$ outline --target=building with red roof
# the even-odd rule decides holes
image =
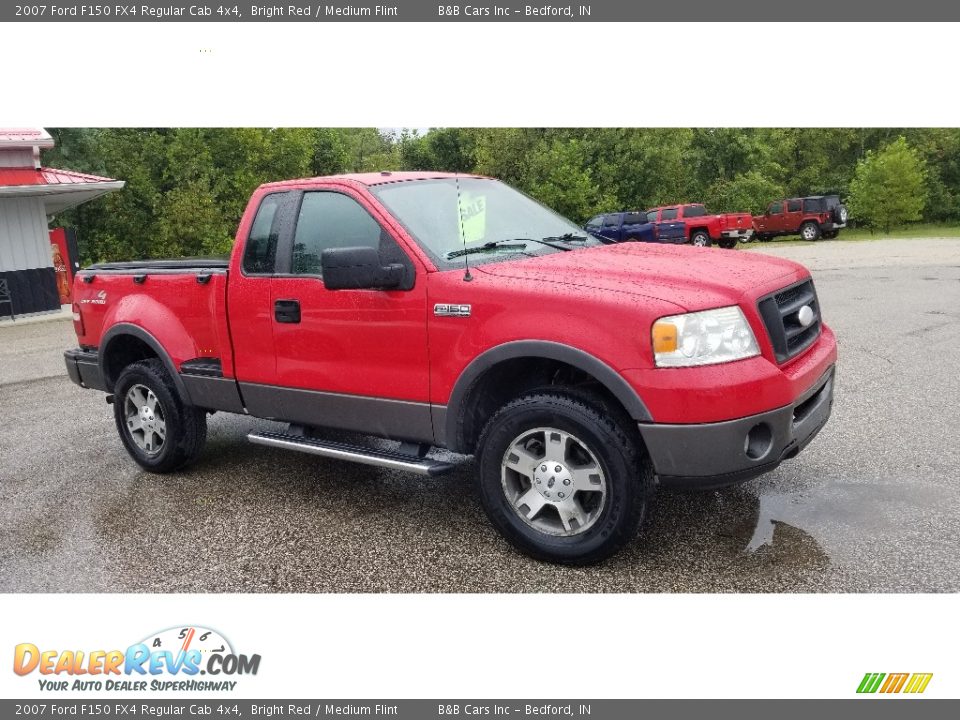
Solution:
[[[52,239],[48,225],[49,219],[63,211],[122,188],[125,182],[77,172],[43,167],[40,161],[41,150],[54,148],[54,139],[43,129],[0,129],[0,318],[58,310],[69,297],[69,286],[76,264],[75,239],[60,230]]]

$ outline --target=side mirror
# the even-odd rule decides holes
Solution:
[[[404,266],[398,263],[385,266],[381,264],[378,251],[372,247],[328,248],[321,253],[321,262],[324,285],[330,290],[347,289],[396,289],[401,286],[404,276]]]

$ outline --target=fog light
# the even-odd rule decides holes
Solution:
[[[752,427],[745,437],[745,442],[744,449],[745,453],[750,459],[757,460],[761,459],[768,454],[772,446],[772,431],[770,427],[767,423],[758,423]]]

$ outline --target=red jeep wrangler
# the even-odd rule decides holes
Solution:
[[[753,217],[753,223],[756,233],[756,239],[763,241],[769,240],[776,236],[791,235],[799,235],[805,240],[814,241],[820,238],[835,239],[846,225],[848,218],[847,210],[837,195],[828,195],[789,199],[772,202],[763,215]]]
[[[797,454],[819,431],[831,413],[836,344],[824,323],[810,273],[796,263],[757,254],[733,255],[674,246],[602,243],[547,208],[496,180],[475,176],[384,172],[273,183],[255,190],[240,224],[231,260],[183,260],[106,263],[85,268],[76,278],[74,318],[79,347],[66,353],[67,372],[75,383],[108,393],[121,441],[135,461],[152,472],[174,472],[198,456],[205,442],[207,413],[221,411],[284,421],[288,430],[250,432],[253,443],[428,475],[449,471],[453,465],[430,455],[431,446],[477,457],[480,498],[492,522],[516,547],[540,559],[581,564],[601,560],[635,537],[656,485],[723,486],[762,474]],[[324,439],[324,428],[358,432],[380,440],[351,444]]]
[[[714,243],[725,249],[733,249],[739,241],[749,241],[753,233],[753,218],[747,213],[709,214],[703,204],[694,203],[690,204],[654,208],[648,211],[648,221],[653,222],[669,222],[679,220],[686,224],[686,242],[698,247],[706,247]]]

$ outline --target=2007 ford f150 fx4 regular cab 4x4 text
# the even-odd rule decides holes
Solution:
[[[636,535],[657,485],[719,487],[757,476],[798,453],[824,425],[831,412],[836,343],[822,316],[810,273],[798,264],[768,256],[639,243],[605,244],[532,199],[491,178],[437,173],[372,173],[272,183],[256,189],[241,221],[231,259],[151,261],[94,265],[78,273],[74,309],[79,348],[66,352],[67,371],[76,383],[110,393],[120,439],[137,463],[154,472],[176,471],[202,452],[208,411],[224,411],[289,422],[287,432],[250,432],[254,443],[433,475],[453,466],[428,455],[431,446],[477,456],[480,498],[492,522],[515,546],[538,558],[581,565],[607,557]],[[325,427],[401,442],[400,446],[349,444],[322,438]]]

